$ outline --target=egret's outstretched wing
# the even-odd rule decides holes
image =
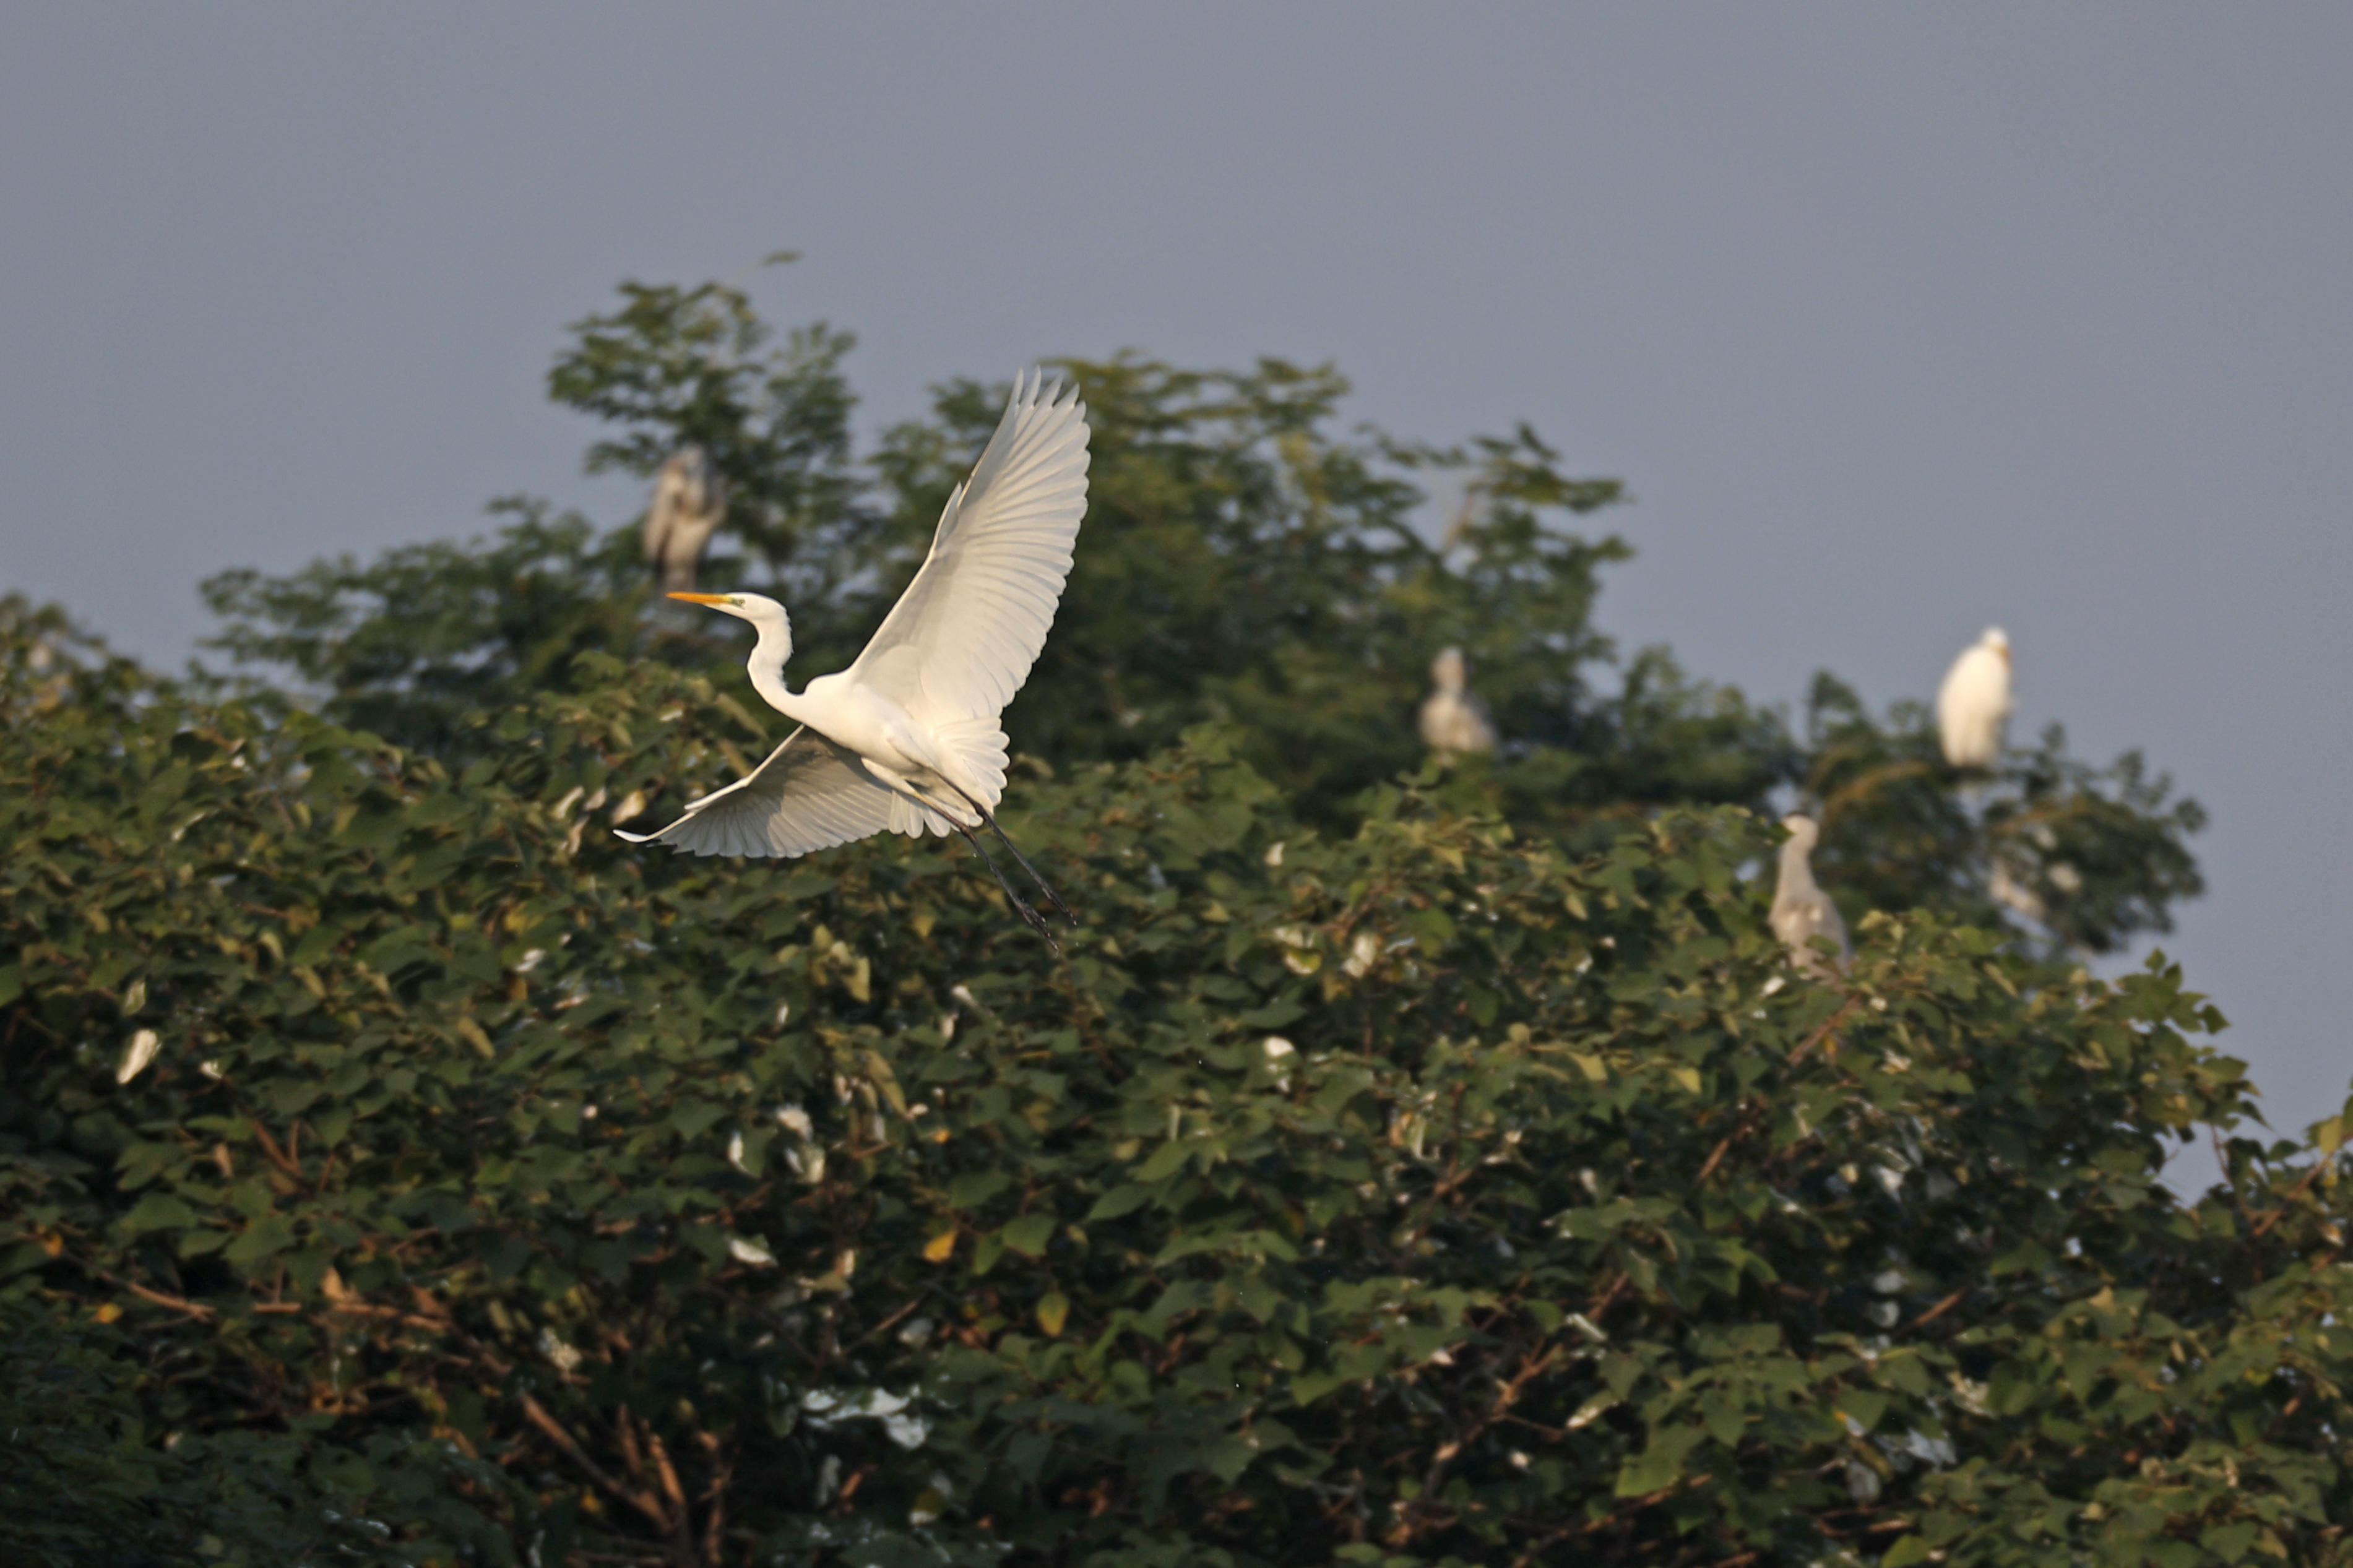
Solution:
[[[893,826],[894,794],[871,777],[854,756],[815,731],[802,727],[786,739],[749,776],[691,804],[679,820],[654,833],[641,836],[616,829],[618,836],[633,843],[662,842],[689,854],[791,858],[868,837]]]
[[[995,717],[1022,686],[1044,642],[1064,586],[1086,500],[1089,431],[1076,390],[1046,385],[1041,376],[1018,382],[1004,417],[968,479],[947,502],[926,561],[849,674],[893,698],[916,719],[932,723]]]

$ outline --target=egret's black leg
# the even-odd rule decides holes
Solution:
[[[1003,831],[989,809],[951,783],[950,786],[977,812],[983,820],[1056,910],[1075,928],[1079,923],[1077,917],[1059,893],[1042,876]]]
[[[951,819],[952,823],[991,872],[1014,909],[1026,922],[1041,936],[1057,953],[1061,951],[1043,917],[1017,893],[976,837],[966,826]]]

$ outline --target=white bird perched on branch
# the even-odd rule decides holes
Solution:
[[[1420,707],[1419,720],[1420,736],[1431,749],[1449,754],[1493,752],[1498,739],[1485,703],[1466,688],[1466,663],[1459,648],[1448,647],[1438,655],[1430,667],[1434,689]]]
[[[746,666],[754,687],[767,703],[801,725],[748,777],[690,804],[681,819],[650,835],[619,834],[631,842],[659,841],[692,854],[797,857],[890,829],[913,837],[959,832],[986,862],[1021,917],[1051,942],[1045,921],[1011,889],[972,830],[986,824],[1066,919],[1071,910],[997,826],[993,811],[1003,792],[1008,743],[998,715],[1023,684],[1043,645],[1064,586],[1087,498],[1089,426],[1076,392],[1018,378],[1005,415],[967,481],[949,498],[926,561],[851,668],[789,690],[781,673],[793,647],[784,606],[758,595],[672,594],[751,622],[760,634]]]
[[[1826,978],[1834,963],[1842,963],[1851,951],[1843,921],[1834,902],[1814,879],[1809,858],[1819,838],[1819,826],[1812,818],[1793,813],[1782,819],[1791,837],[1781,847],[1777,885],[1768,917],[1773,931],[1789,948],[1794,964],[1801,972],[1819,978]],[[1836,957],[1827,961],[1813,941],[1826,936],[1835,944]]]
[[[2006,721],[2012,706],[2010,648],[2003,629],[1991,626],[1957,658],[1939,689],[1936,710],[1942,749],[1947,762],[1956,768],[1987,768],[1993,765],[2002,751]]]
[[[701,445],[687,445],[670,456],[659,469],[645,524],[645,559],[664,592],[692,591],[701,558],[727,510],[727,486],[723,476]]]

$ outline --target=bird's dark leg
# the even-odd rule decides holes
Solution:
[[[1058,911],[1075,928],[1079,923],[1076,916],[1054,888],[1050,884],[1005,834],[989,809],[951,783],[950,786],[975,810]]]
[[[968,827],[951,819],[951,823],[987,867],[1014,909],[1028,924],[1048,942],[1050,947],[1059,953],[1060,949],[1044,918],[1015,891],[996,863]]]

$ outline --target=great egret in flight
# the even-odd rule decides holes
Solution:
[[[1790,836],[1781,847],[1777,885],[1768,917],[1775,934],[1788,947],[1797,969],[1818,978],[1827,977],[1831,963],[1843,961],[1851,950],[1839,909],[1814,879],[1809,858],[1819,838],[1819,826],[1811,817],[1792,814],[1782,820]],[[1836,958],[1828,962],[1812,942],[1818,937],[1829,937],[1835,945]]]
[[[1996,762],[2002,749],[2004,726],[2011,707],[2011,658],[2008,637],[2000,627],[1990,627],[1957,658],[1941,685],[1937,700],[1937,717],[1943,752],[1950,764],[1957,768],[1989,768]]]
[[[645,524],[645,559],[664,592],[692,591],[697,569],[711,537],[724,517],[727,506],[727,483],[702,447],[690,444],[673,454],[659,469]]]
[[[1485,704],[1466,688],[1466,663],[1459,648],[1448,647],[1438,655],[1430,667],[1434,688],[1419,710],[1419,733],[1428,746],[1443,753],[1493,752],[1498,740]]]
[[[681,819],[650,835],[619,834],[631,842],[659,841],[691,854],[796,857],[891,829],[912,837],[956,831],[979,853],[1024,921],[1052,941],[1043,918],[1014,891],[972,830],[986,824],[1061,914],[1077,923],[1068,906],[998,828],[992,810],[1003,795],[1008,742],[998,715],[1025,681],[1047,636],[1067,577],[1087,495],[1089,427],[1077,394],[1035,377],[1018,381],[1002,420],[968,479],[949,499],[924,564],[850,668],[811,679],[796,694],[782,678],[793,647],[786,608],[756,594],[672,594],[751,622],[759,634],[746,668],[758,695],[800,726],[750,776],[689,805]]]

